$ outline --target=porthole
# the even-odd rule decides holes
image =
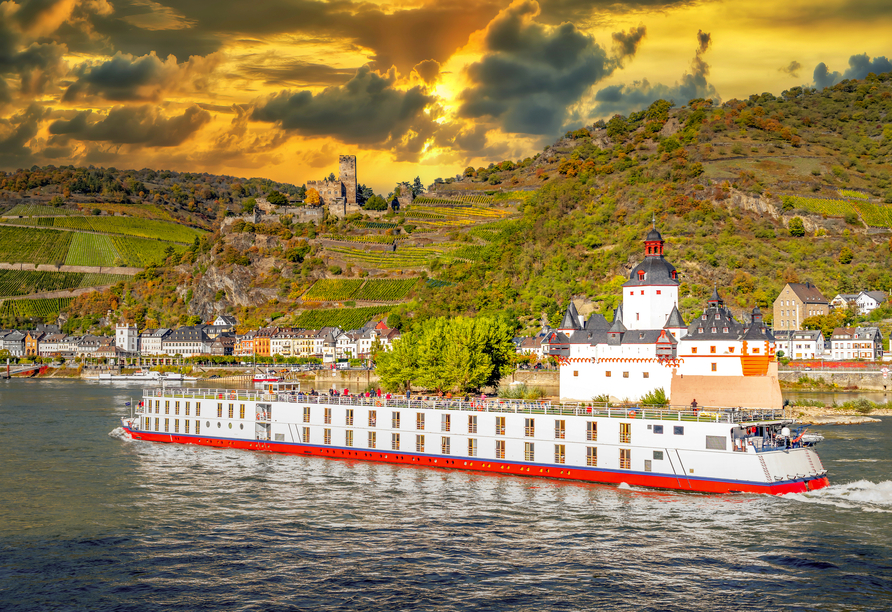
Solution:
[[[219,428],[221,428],[221,424],[219,421],[217,424],[218,429]]]
[[[232,429],[232,423],[229,423],[228,427],[231,429]]]
[[[209,427],[210,426],[210,422],[208,421],[206,421],[206,427]]]
[[[244,430],[242,429],[244,429],[244,424],[240,424],[240,429]]]

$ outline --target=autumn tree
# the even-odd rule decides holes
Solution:
[[[306,191],[305,204],[312,206],[317,206],[321,204],[321,200],[320,196],[318,192],[315,188],[311,188]]]
[[[788,225],[788,230],[791,236],[797,237],[801,237],[805,235],[805,229],[803,221],[800,217],[796,216],[791,219]]]

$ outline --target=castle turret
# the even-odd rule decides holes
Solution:
[[[663,329],[673,309],[677,307],[678,299],[678,281],[676,268],[664,258],[664,242],[659,231],[654,226],[645,237],[644,260],[631,271],[629,279],[623,286],[623,322],[629,330]]]

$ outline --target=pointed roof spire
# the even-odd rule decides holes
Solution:
[[[576,330],[580,329],[579,316],[576,308],[572,301],[568,306],[559,328],[561,330]]]
[[[664,329],[669,328],[679,329],[688,327],[681,316],[677,308],[677,306],[673,306],[673,310],[671,312],[665,325],[664,324]]]
[[[623,307],[621,303],[615,310],[614,313],[614,321],[622,321],[623,319]]]
[[[714,284],[714,290],[712,296],[707,302],[711,304],[714,303],[721,305],[723,304],[723,300],[720,296],[717,290],[717,286]]]
[[[627,331],[627,329],[624,325],[620,319],[616,319],[611,327],[608,331],[611,333],[623,333]]]

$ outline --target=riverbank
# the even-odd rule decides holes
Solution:
[[[803,424],[818,425],[853,425],[882,422],[877,417],[885,417],[892,416],[892,409],[884,408],[871,409],[867,412],[851,408],[827,406],[804,406],[794,405],[789,408],[795,418]]]

